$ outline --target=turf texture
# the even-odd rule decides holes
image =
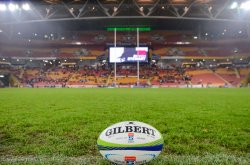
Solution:
[[[162,134],[164,138],[164,148],[160,156],[149,164],[221,164],[250,164],[250,89],[165,89],[159,88],[157,89],[0,89],[0,164],[109,164],[109,161],[103,159],[97,150],[96,141],[100,133],[107,127],[115,123],[128,120],[145,122],[157,128]]]

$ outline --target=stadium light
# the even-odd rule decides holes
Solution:
[[[30,5],[28,3],[24,3],[22,6],[22,9],[26,11],[29,11],[30,9]]]
[[[241,9],[250,10],[250,1],[245,1],[247,2],[243,2],[240,6]]]
[[[237,2],[233,2],[230,7],[230,9],[234,9],[238,8],[238,3]]]
[[[185,6],[184,11],[184,12],[188,12],[189,8]]]
[[[0,33],[2,33],[4,31],[0,29]]]
[[[7,8],[5,4],[0,4],[0,11],[5,11]]]
[[[16,4],[10,3],[8,6],[9,10],[12,11],[18,10],[19,7],[18,4]]]

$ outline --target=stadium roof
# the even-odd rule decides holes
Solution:
[[[105,22],[110,22],[108,20],[116,18],[119,19],[161,19],[196,20],[229,21],[250,22],[248,18],[250,16],[250,12],[246,11],[250,8],[250,1],[246,0],[236,0],[238,1],[230,0],[31,0],[20,0],[16,1],[6,1],[0,2],[0,24],[21,23],[51,21],[80,20],[106,19]]]
[[[250,34],[250,7],[250,0],[163,0],[11,0],[0,1],[0,32],[6,32],[6,35],[10,36],[15,33],[23,32],[38,33],[46,33],[64,31],[102,30],[104,30],[109,27],[150,27],[154,30],[179,30],[194,31],[200,33],[208,34],[217,33],[227,29],[245,34]]]

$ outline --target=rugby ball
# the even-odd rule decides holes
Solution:
[[[114,163],[119,164],[141,164],[146,163],[156,158],[160,153],[163,147],[163,140],[162,136],[158,130],[151,126],[147,124],[141,122],[135,121],[125,121],[112,125],[104,130],[100,135],[97,141],[98,148],[103,157]]]

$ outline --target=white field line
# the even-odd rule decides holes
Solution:
[[[239,156],[223,154],[207,154],[203,156],[189,155],[167,155],[161,156],[151,163],[149,164],[163,164],[161,165],[168,164],[246,164],[246,165],[250,164],[250,155],[244,156]],[[0,158],[0,163],[15,164],[106,164],[109,162],[104,160],[101,156],[89,156],[73,157],[69,157],[60,155],[50,156],[13,156],[9,155],[5,156],[1,155]]]

